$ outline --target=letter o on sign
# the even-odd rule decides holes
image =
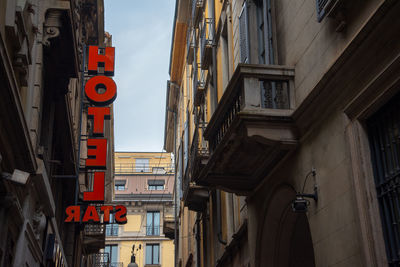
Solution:
[[[94,76],[88,80],[85,86],[85,93],[90,102],[96,105],[103,106],[109,105],[115,100],[117,95],[116,86],[115,82],[110,77],[104,76]]]

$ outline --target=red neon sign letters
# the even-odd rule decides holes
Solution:
[[[92,106],[87,109],[88,119],[93,120],[92,132],[87,140],[87,148],[86,170],[90,170],[93,175],[93,191],[88,191],[83,193],[83,201],[100,203],[104,202],[105,184],[105,177],[106,173],[104,171],[107,167],[107,155],[108,141],[105,137],[105,120],[110,120],[110,107],[106,107],[113,103],[117,95],[117,86],[110,76],[114,76],[114,67],[115,47],[107,47],[103,50],[105,54],[99,54],[99,46],[89,46],[88,67],[88,74],[93,75],[86,83],[84,89],[86,97]],[[110,217],[110,213],[115,213],[115,219],[117,223],[126,223],[126,207],[119,205],[115,207],[106,205],[99,208],[103,214],[103,223],[109,223]],[[81,222],[81,206],[69,206],[66,210],[67,217],[64,222]],[[100,217],[95,206],[88,205],[83,215],[82,222],[100,222]],[[105,69],[103,75],[97,75],[100,67]]]

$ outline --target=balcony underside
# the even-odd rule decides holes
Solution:
[[[175,238],[175,222],[172,220],[164,220],[163,225],[163,232],[165,236],[166,237],[172,240]]]
[[[189,210],[200,212],[204,210],[206,207],[209,196],[209,193],[207,188],[203,186],[193,185],[189,185],[188,189],[185,191],[184,196],[184,205],[188,207]]]
[[[201,60],[201,69],[206,70],[208,69],[211,63],[212,47],[212,41],[209,42],[211,43],[206,44],[203,49],[204,49],[203,52]]]
[[[104,248],[105,244],[105,236],[103,235],[101,236],[85,236],[84,239],[83,245],[85,248],[86,254],[91,254],[99,252],[100,249]]]
[[[198,85],[194,97],[194,106],[198,107],[199,106],[203,103],[204,103],[204,99],[205,89],[204,85]]]
[[[199,184],[209,186],[215,186],[224,190],[241,195],[249,195],[260,183],[297,145],[297,130],[291,118],[291,110],[273,110],[269,109],[259,110],[251,110],[247,109],[239,112],[213,152],[210,159],[196,181]]]
[[[83,244],[86,254],[91,254],[99,252],[100,249],[104,248],[105,244],[105,233],[104,229],[105,229],[104,225],[98,224],[87,224],[86,226],[85,224],[85,229],[83,232]]]

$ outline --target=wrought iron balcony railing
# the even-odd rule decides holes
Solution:
[[[174,173],[174,168],[173,164],[158,164],[154,165],[142,164],[144,165],[132,163],[116,163],[115,166],[115,173],[118,174],[127,174],[140,173],[147,174],[145,173],[152,174],[169,174]]]
[[[95,267],[109,267],[110,265],[110,260],[109,253],[105,252],[103,253],[96,253],[91,255],[92,261],[93,262],[92,266]]]
[[[107,225],[106,226],[106,236],[118,236],[119,229],[119,225],[117,224],[109,224]]]
[[[194,180],[197,180],[198,176],[208,161],[209,155],[208,142],[203,138],[203,134],[208,124],[201,122],[196,124],[190,150],[188,166],[184,176],[184,179],[182,184],[183,188],[183,198],[185,205],[189,207],[190,210],[201,211],[206,203],[208,198],[208,190],[204,187],[195,185]]]
[[[87,236],[99,236],[104,235],[105,231],[104,232],[105,226],[104,224],[86,224],[84,230],[84,234]]]
[[[212,48],[214,40],[214,20],[210,18],[206,18],[201,28],[200,47],[200,55],[201,69],[208,69],[209,66],[212,60],[211,61],[212,55]]]
[[[198,106],[202,104],[204,100],[204,93],[206,89],[208,73],[208,71],[200,68],[200,64],[197,64],[197,68],[194,75],[193,80],[193,85],[194,91],[193,95],[194,101],[193,99],[194,106]]]
[[[160,234],[160,226],[146,226],[146,235],[149,236],[159,236]]]

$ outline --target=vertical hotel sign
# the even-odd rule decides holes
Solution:
[[[110,109],[109,105],[113,103],[117,95],[117,86],[111,77],[114,75],[114,69],[115,47],[108,47],[100,49],[98,46],[89,46],[88,66],[87,66],[90,77],[83,88],[87,99],[90,105],[87,109],[88,119],[94,120],[92,130],[87,140],[87,158],[85,162],[86,171],[91,172],[93,176],[93,191],[88,191],[83,193],[83,201],[89,203],[104,203],[105,187],[105,180],[107,161],[107,155],[108,141],[105,135],[105,120],[110,120]],[[103,213],[103,223],[110,223],[110,213],[114,213],[115,221],[117,223],[123,224],[127,222],[126,215],[126,207],[121,205],[114,206],[108,205],[88,205],[85,211],[81,210],[84,206],[70,206],[66,208],[66,222],[100,223],[100,217]],[[98,67],[104,67],[104,72],[100,74],[98,71]],[[97,208],[100,208],[100,215]]]

